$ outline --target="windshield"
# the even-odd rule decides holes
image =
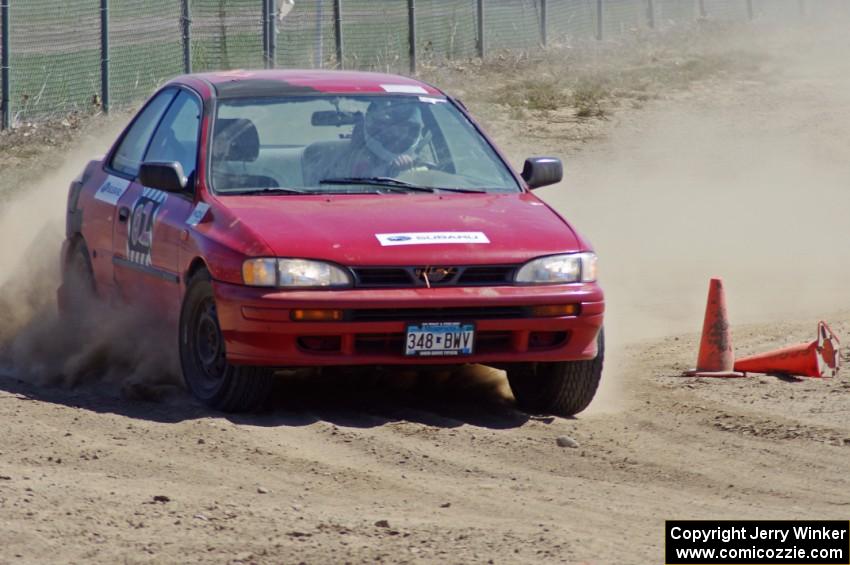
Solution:
[[[315,96],[221,100],[214,125],[210,168],[214,191],[225,194],[273,192],[283,194],[314,193],[392,193],[425,191],[486,192],[516,192],[520,190],[511,173],[489,144],[462,113],[445,98],[428,96],[351,96]]]

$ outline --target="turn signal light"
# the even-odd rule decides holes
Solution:
[[[578,314],[579,310],[579,304],[563,304],[561,305],[551,305],[535,306],[531,308],[531,317],[551,317],[574,316]]]
[[[309,321],[318,322],[341,321],[343,318],[343,310],[317,309],[297,309],[291,311],[291,319],[294,321]]]

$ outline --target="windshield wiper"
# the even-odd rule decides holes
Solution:
[[[341,178],[333,178],[320,180],[320,184],[358,184],[380,186],[413,191],[434,193],[432,192],[439,191],[461,193],[486,193],[486,191],[477,189],[456,188],[424,186],[411,183],[390,177],[345,177]]]
[[[478,189],[456,188],[440,187],[436,189],[440,191],[459,193],[482,194],[487,193],[487,191]]]
[[[268,187],[264,188],[249,189],[234,191],[222,191],[222,194],[227,195],[247,195],[270,194],[311,194],[314,192],[290,188],[276,187]]]
[[[405,181],[389,177],[381,177],[346,177],[322,179],[318,184],[351,185],[356,185],[379,186],[412,191],[432,193],[439,189],[433,187],[416,185]]]

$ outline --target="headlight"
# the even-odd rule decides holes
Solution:
[[[521,284],[558,284],[580,282],[595,282],[597,274],[597,257],[593,252],[557,255],[539,258],[526,263],[518,272],[515,281]]]
[[[344,269],[331,263],[302,259],[281,259],[262,258],[246,260],[243,264],[243,280],[246,285],[266,287],[301,288],[314,288],[318,287],[331,288],[349,287],[352,283],[350,276]]]
[[[286,287],[346,287],[351,286],[351,279],[348,273],[338,266],[325,262],[297,259],[280,259],[278,263],[279,279],[279,286]]]

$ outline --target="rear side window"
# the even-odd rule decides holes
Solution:
[[[159,93],[141,112],[121,142],[112,159],[111,168],[119,172],[135,177],[137,175],[152,134],[157,125],[174,97],[176,90],[170,89]]]
[[[201,107],[199,101],[191,94],[181,90],[158,127],[145,157],[145,161],[178,161],[182,166],[184,174],[187,178],[191,178],[196,169],[197,149],[201,115]]]

